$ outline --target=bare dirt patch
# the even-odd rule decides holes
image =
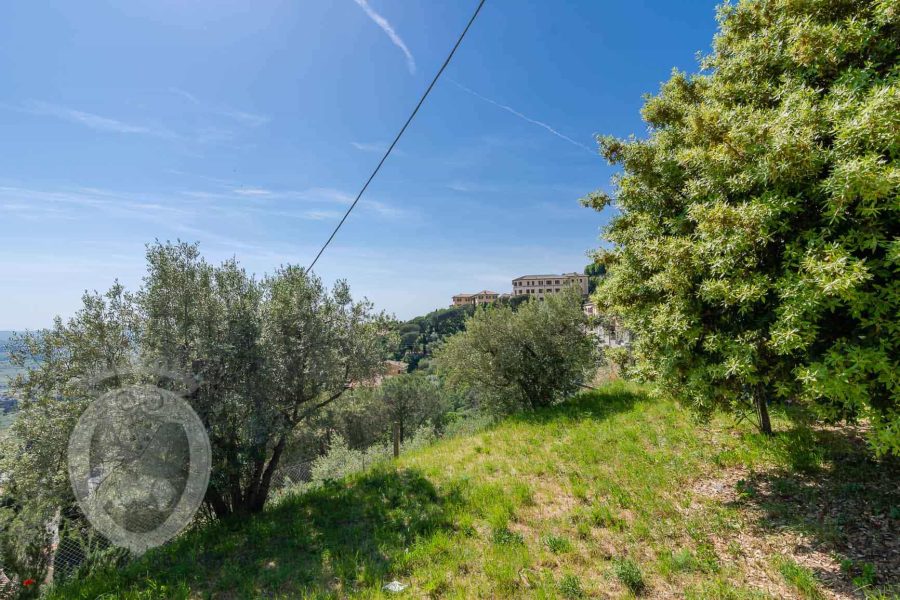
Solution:
[[[784,579],[775,564],[778,557],[785,557],[812,571],[824,596],[828,598],[863,598],[858,579],[865,567],[874,574],[872,585],[882,587],[900,586],[900,514],[900,466],[894,461],[876,463],[867,452],[859,430],[852,429],[818,428],[814,435],[825,450],[823,465],[798,469],[778,467],[752,472],[744,468],[732,468],[718,472],[715,477],[698,480],[693,485],[690,512],[701,510],[710,503],[735,508],[740,522],[737,531],[712,534],[711,540],[720,559],[737,567],[745,574],[748,584],[777,597],[794,597],[797,593]]]

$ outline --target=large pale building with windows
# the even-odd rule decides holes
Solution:
[[[463,306],[469,304],[478,305],[495,301],[501,296],[496,292],[487,290],[483,290],[473,294],[459,294],[452,297],[452,306]]]
[[[561,274],[526,275],[512,280],[513,296],[527,295],[541,301],[548,295],[559,293],[567,287],[573,285],[579,288],[583,296],[588,296],[588,276],[574,272]]]

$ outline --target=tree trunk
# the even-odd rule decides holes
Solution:
[[[208,488],[206,496],[206,500],[217,518],[221,519],[231,514],[231,509],[216,489]]]
[[[265,505],[270,489],[272,477],[280,461],[281,456],[286,446],[286,435],[282,435],[275,447],[271,458],[256,489],[256,493],[247,498],[246,509],[247,513],[256,513],[262,511]]]
[[[399,422],[394,422],[392,435],[393,441],[393,454],[394,458],[398,458],[400,449],[401,426]]]
[[[764,386],[759,386],[755,395],[755,403],[758,416],[758,424],[760,432],[766,435],[772,435],[772,430],[771,423],[767,406],[767,395]]]

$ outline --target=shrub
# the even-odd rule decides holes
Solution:
[[[572,544],[565,538],[553,535],[549,535],[544,538],[543,542],[552,553],[556,554],[560,554],[568,552],[572,550]]]
[[[615,248],[596,257],[608,268],[593,297],[606,312],[621,317],[635,336],[634,354],[639,375],[658,384],[659,392],[673,395],[706,413],[715,408],[755,412],[761,432],[772,432],[767,405],[774,399],[800,399],[829,420],[868,418],[872,425],[868,438],[877,454],[900,453],[900,259],[900,207],[900,82],[897,8],[895,1],[743,0],[723,5],[712,53],[702,60],[703,74],[674,73],[657,95],[646,99],[642,113],[650,131],[647,139],[600,137],[601,152],[610,163],[622,166],[614,194],[594,192],[583,203],[601,211],[615,201],[618,212],[604,232]]]
[[[582,310],[580,291],[570,287],[566,292],[549,296],[543,302],[531,301],[525,303],[516,311],[507,306],[496,306],[477,311],[467,322],[465,331],[450,338],[437,354],[438,368],[454,386],[473,390],[488,407],[503,412],[547,406],[577,391],[595,365],[594,349],[584,327],[586,318]]]

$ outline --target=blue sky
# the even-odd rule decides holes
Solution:
[[[106,289],[115,278],[135,289],[143,273],[144,244],[157,238],[199,241],[204,254],[215,262],[234,255],[252,272],[265,273],[285,263],[309,264],[430,80],[474,9],[474,0],[124,0],[57,2],[6,2],[0,12],[0,224],[0,329],[38,328],[77,310],[83,289]],[[368,297],[378,306],[404,319],[448,304],[453,293],[482,290],[509,291],[511,278],[529,273],[581,270],[608,215],[579,207],[577,198],[608,184],[612,169],[595,153],[594,133],[645,135],[639,115],[642,94],[654,92],[674,67],[695,71],[697,51],[707,52],[715,29],[714,2],[661,0],[556,2],[490,0],[422,110],[315,270],[327,281],[346,277],[355,295]]]

